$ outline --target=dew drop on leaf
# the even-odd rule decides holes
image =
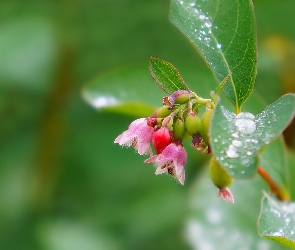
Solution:
[[[255,116],[252,114],[247,112],[243,112],[239,114],[238,114],[236,118],[235,125],[240,132],[244,134],[251,134],[256,131]]]
[[[238,147],[242,147],[243,145],[243,143],[242,142],[237,140],[233,140],[232,143],[233,146]]]
[[[230,145],[226,151],[227,156],[230,158],[235,158],[239,157],[239,153],[238,155],[237,150],[233,145]]]

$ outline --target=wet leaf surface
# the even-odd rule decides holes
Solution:
[[[195,45],[203,58],[211,69],[218,82],[220,82],[231,72],[232,74],[223,90],[226,95],[231,101],[238,111],[245,100],[248,98],[252,91],[256,75],[256,64],[257,60],[256,49],[256,26],[252,2],[247,0],[229,1],[225,0],[213,1],[189,0],[172,0],[170,15],[171,20],[181,32],[188,37],[191,42]]]

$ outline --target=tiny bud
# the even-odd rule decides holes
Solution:
[[[169,103],[173,106],[175,103],[180,104],[186,103],[190,98],[191,97],[191,93],[189,91],[183,90],[178,90],[173,93],[173,94],[168,97]]]
[[[185,125],[184,121],[182,117],[178,117],[176,121],[174,122],[173,127],[173,133],[174,139],[180,139],[182,140],[184,135],[186,131]]]
[[[157,118],[149,117],[147,119],[147,125],[151,127],[155,127],[157,124]]]
[[[202,126],[203,130],[201,131],[200,132],[202,136],[202,137],[207,145],[209,145],[209,132],[211,121],[211,120],[213,113],[214,110],[212,109],[206,109],[203,114],[201,118]]]
[[[199,133],[192,135],[192,146],[197,150],[201,150],[203,152],[207,152],[208,147],[207,146]]]
[[[170,106],[171,105],[169,101],[168,96],[166,96],[162,98],[163,102],[163,106],[164,105]]]
[[[214,156],[212,156],[210,161],[209,166],[210,176],[215,186],[221,189],[228,187],[233,181],[233,177],[230,176],[226,171],[219,163]]]
[[[196,135],[194,134],[200,133],[201,130],[203,130],[203,128],[201,120],[196,114],[191,111],[187,114],[187,116],[185,120],[185,125],[188,132],[191,136]]]
[[[163,126],[155,132],[154,132],[152,140],[153,145],[157,154],[161,154],[164,149],[171,143],[171,137],[170,132],[168,128],[169,127]]]
[[[222,188],[219,190],[218,197],[222,197],[223,199],[224,200],[228,202],[234,203],[234,199],[232,194],[230,190],[227,188]]]
[[[171,114],[172,111],[170,107],[168,106],[163,106],[159,108],[153,113],[152,117],[161,118],[166,117]]]

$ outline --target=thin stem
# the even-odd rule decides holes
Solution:
[[[271,192],[275,194],[279,200],[284,201],[288,201],[288,199],[282,194],[280,189],[273,179],[272,178],[265,169],[260,166],[258,166],[258,172],[261,177],[267,182],[271,189]]]

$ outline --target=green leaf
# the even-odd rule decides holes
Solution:
[[[191,249],[224,249],[228,250],[247,249],[262,249],[275,250],[288,249],[277,243],[261,238],[256,231],[256,224],[259,213],[259,207],[262,194],[260,190],[267,188],[264,181],[258,176],[248,181],[235,181],[230,188],[235,200],[235,204],[229,203],[217,197],[218,189],[214,186],[210,180],[207,168],[201,175],[196,178],[193,184],[190,188],[189,199],[189,207],[190,211],[186,226],[186,237],[191,245]]]
[[[211,121],[210,135],[210,142],[214,155],[221,165],[227,170],[229,174],[236,178],[248,178],[252,176],[256,173],[258,164],[258,152],[263,146],[268,144],[281,133],[291,121],[295,113],[295,94],[288,94],[283,96],[275,102],[267,107],[264,111],[255,116],[251,113],[245,112],[240,113],[237,115],[227,110],[218,103]]]
[[[262,200],[261,208],[261,212],[258,221],[258,233],[262,236],[269,239],[273,240],[292,249],[295,249],[295,203],[289,203],[277,201],[267,194],[265,194]]]
[[[90,105],[99,110],[101,110],[142,117],[150,116],[157,106],[162,106],[161,100],[162,102],[163,92],[158,87],[153,85],[153,82],[148,72],[148,67],[141,65],[131,65],[110,72],[104,75],[99,77],[84,87],[82,94],[84,98]]]
[[[156,58],[151,56],[150,61],[150,73],[152,77],[156,82],[166,93],[171,94],[174,92],[178,90],[189,90],[183,79],[177,69],[170,63],[161,59]]]
[[[243,102],[248,98],[252,91],[256,75],[256,64],[257,60],[256,43],[256,27],[252,1],[248,0],[221,0],[217,1],[187,0],[172,0],[170,15],[171,20],[189,39],[197,48],[200,54],[211,69],[218,82],[221,82],[231,71],[232,74],[223,90],[226,95],[234,105],[238,113]]]

